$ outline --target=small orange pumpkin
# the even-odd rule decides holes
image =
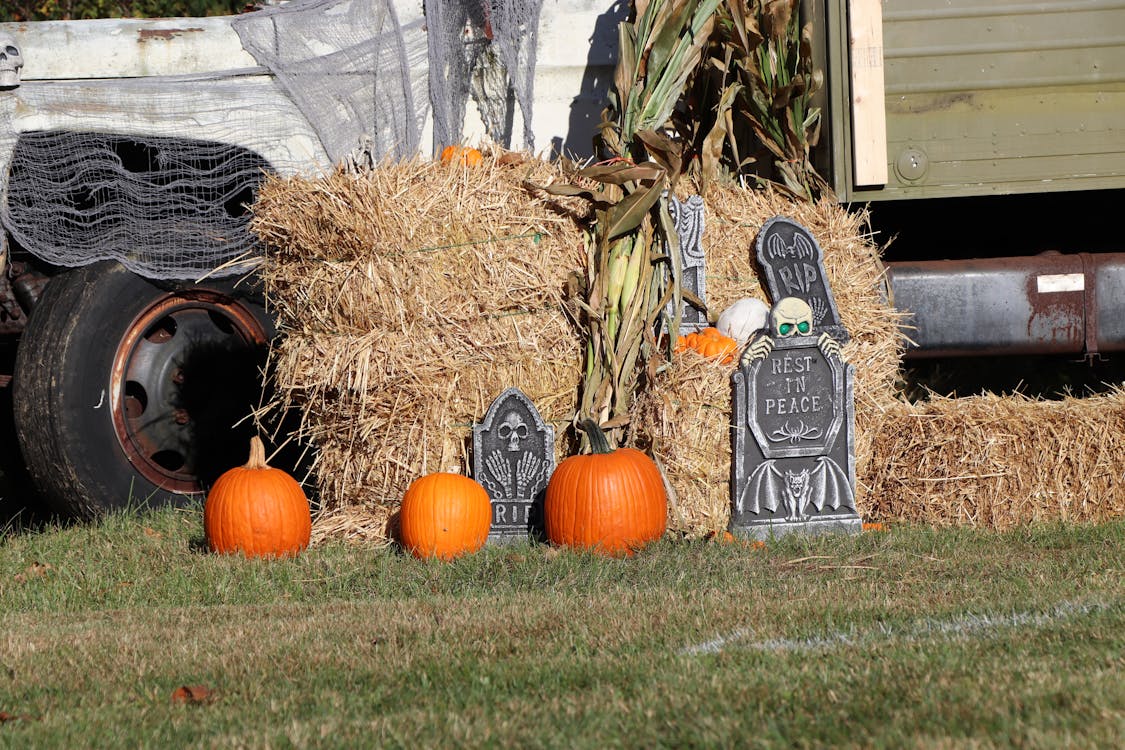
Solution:
[[[483,158],[482,154],[478,149],[456,145],[445,146],[442,152],[440,158],[442,164],[451,164],[455,163],[463,166],[474,167],[480,164]]]
[[[724,364],[730,364],[734,362],[737,354],[738,345],[735,340],[720,333],[716,327],[706,327],[700,331],[690,333],[685,336],[680,336],[677,342],[676,351],[680,352],[690,349],[709,359],[718,359]]]
[[[434,557],[447,560],[478,550],[485,544],[491,525],[491,501],[485,489],[475,480],[459,474],[438,472],[415,479],[405,493],[400,512],[400,538],[402,545],[417,558]]]
[[[544,504],[546,535],[552,543],[586,549],[613,556],[630,555],[646,544],[661,537],[666,529],[667,497],[661,473],[651,458],[634,448],[621,448],[611,451],[604,434],[595,422],[587,419],[579,424],[590,436],[594,453],[568,457],[559,464],[548,483]]]
[[[248,557],[271,557],[296,555],[308,546],[311,534],[311,516],[308,500],[298,482],[283,470],[271,467],[266,463],[264,447],[259,437],[251,437],[249,459],[245,465],[227,470],[216,481],[207,494],[204,509],[204,528],[210,551],[218,553],[240,552]]]

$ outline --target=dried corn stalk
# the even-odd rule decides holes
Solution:
[[[655,373],[658,321],[670,299],[680,308],[678,245],[667,207],[667,198],[681,173],[684,146],[662,132],[689,79],[701,61],[719,0],[636,0],[633,21],[620,24],[620,55],[615,77],[611,109],[607,111],[600,130],[600,147],[608,159],[577,172],[582,185],[553,186],[546,189],[554,194],[586,197],[594,207],[594,219],[588,233],[583,309],[587,332],[585,369],[578,418],[593,418],[605,428],[612,444],[620,444],[642,372]],[[675,335],[679,320],[672,320],[667,327]]]

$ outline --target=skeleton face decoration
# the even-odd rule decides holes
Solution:
[[[498,436],[503,440],[508,441],[508,451],[515,452],[519,450],[519,442],[528,437],[529,429],[527,425],[516,411],[512,411],[507,414],[497,430]]]
[[[810,334],[813,326],[813,313],[810,307],[804,300],[794,297],[787,297],[776,303],[770,313],[771,333],[777,337],[787,337]]]
[[[10,36],[0,36],[0,89],[8,89],[20,86],[21,72],[24,63],[22,53]]]
[[[807,469],[800,472],[786,471],[785,476],[785,481],[786,491],[792,501],[796,502],[803,499],[809,487],[809,473]]]

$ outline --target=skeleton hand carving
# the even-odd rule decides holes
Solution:
[[[765,358],[769,356],[773,349],[773,341],[769,336],[763,335],[752,343],[743,353],[740,364],[745,365],[756,360]]]
[[[485,459],[485,464],[489,471],[499,482],[502,490],[499,494],[503,497],[514,497],[510,490],[512,481],[512,471],[509,463],[507,459],[499,450],[495,450]]]
[[[834,356],[842,362],[843,362],[842,350],[838,342],[833,339],[828,333],[823,333],[818,339],[818,346],[823,355],[827,358]]]
[[[542,461],[531,453],[524,453],[519,460],[516,469],[516,498],[529,498],[528,488],[535,484],[542,474]]]

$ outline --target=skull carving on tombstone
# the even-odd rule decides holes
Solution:
[[[498,428],[497,433],[500,438],[508,442],[508,451],[515,452],[519,450],[519,442],[527,437],[529,433],[527,425],[516,411],[511,411],[506,416]]]
[[[9,36],[0,35],[0,89],[8,89],[20,86],[21,72],[24,65],[23,55],[13,39]]]
[[[771,331],[774,336],[785,337],[801,335],[807,335],[812,332],[813,322],[813,313],[811,308],[804,300],[794,297],[786,297],[779,301],[770,312]]]

